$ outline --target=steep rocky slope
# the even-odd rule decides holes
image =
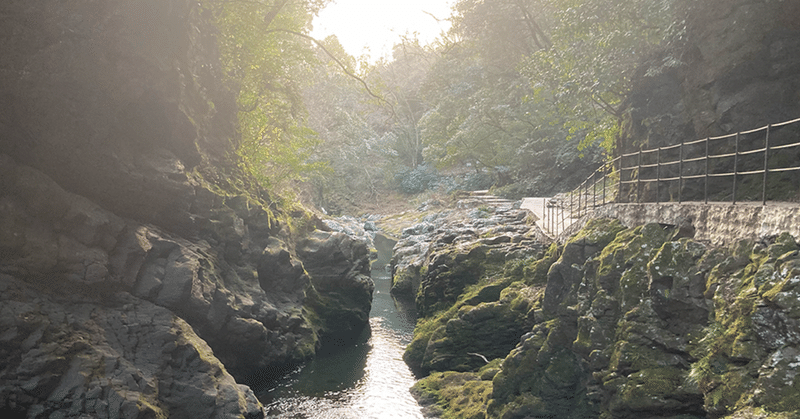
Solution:
[[[798,308],[800,249],[794,238],[786,234],[760,242],[742,240],[727,248],[713,248],[684,236],[680,230],[653,224],[626,229],[617,220],[594,220],[562,247],[553,246],[544,257],[533,257],[506,264],[506,269],[485,274],[475,286],[458,294],[453,305],[445,304],[419,321],[413,342],[406,351],[406,361],[427,376],[413,388],[430,413],[448,418],[628,418],[634,417],[683,418],[727,417],[734,418],[790,418],[800,414],[796,373],[800,343]],[[511,348],[501,335],[515,328],[520,337]],[[448,283],[450,277],[426,276],[428,282]],[[482,260],[473,254],[465,263]],[[487,363],[475,355],[486,355]],[[429,273],[434,259],[428,259]]]
[[[228,158],[235,138],[235,92],[223,83],[215,46],[215,32],[200,4],[189,0],[6,1],[0,7],[0,207],[0,415],[27,417],[262,417],[264,412],[248,387],[240,384],[279,373],[281,367],[310,357],[328,336],[340,339],[356,334],[366,325],[373,285],[368,275],[367,245],[331,231],[311,215],[269,207],[269,196],[246,186]]]

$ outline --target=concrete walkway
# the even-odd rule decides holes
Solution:
[[[534,197],[523,198],[522,203],[520,208],[527,210],[534,214],[537,219],[536,223],[546,234],[553,238],[558,237],[561,233],[578,220],[577,218],[572,218],[571,213],[568,208],[564,208],[562,204],[552,198]]]

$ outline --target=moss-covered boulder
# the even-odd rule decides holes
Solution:
[[[517,343],[522,335],[533,325],[533,317],[530,309],[536,302],[537,295],[528,288],[512,286],[506,289],[503,296],[499,301],[480,303],[476,306],[468,305],[461,306],[457,314],[431,336],[426,347],[421,366],[422,371],[473,371],[486,364],[486,360],[504,357]]]
[[[537,324],[532,331],[524,336],[522,341],[503,361],[501,370],[494,376],[492,398],[489,407],[490,417],[514,418],[541,417],[580,418],[597,416],[590,403],[585,390],[586,373],[579,357],[569,350],[569,343],[571,336],[570,328],[557,319],[547,322]]]
[[[800,268],[800,253],[794,238],[784,233],[771,244],[744,242],[737,244],[734,250],[751,249],[747,266],[730,262],[716,266],[709,277],[707,294],[713,295],[714,311],[713,322],[707,329],[702,343],[697,349],[699,360],[692,365],[691,376],[705,395],[705,410],[716,416],[736,415],[740,412],[752,412],[751,407],[763,409],[763,416],[740,416],[745,417],[780,417],[772,414],[783,413],[796,418],[800,413],[800,380],[796,379],[796,370],[800,362]]]
[[[486,272],[476,285],[466,285],[454,301],[433,292],[425,302],[435,313],[421,319],[405,358],[419,374],[437,371],[417,385],[417,393],[442,417],[517,418],[626,418],[647,417],[670,418],[800,418],[800,380],[796,371],[800,363],[800,247],[788,233],[756,242],[741,241],[728,248],[714,248],[681,235],[676,227],[652,224],[627,229],[615,220],[594,220],[562,247],[554,245],[539,259],[508,261],[501,267],[488,255],[477,257]],[[491,371],[491,386],[479,371],[482,362],[476,354],[502,358]],[[499,343],[521,333],[517,344]],[[454,249],[441,249],[438,254],[457,255]]]
[[[426,417],[440,417],[444,419],[485,419],[492,386],[491,377],[497,370],[497,362],[486,366],[477,373],[468,373],[452,372],[434,373],[416,383],[411,390],[414,395],[422,406]]]
[[[297,247],[298,257],[302,260],[313,288],[310,292],[307,307],[315,312],[320,323],[320,334],[323,338],[345,340],[358,336],[368,323],[374,288],[374,283],[369,275],[370,262],[367,247],[364,242],[354,240],[342,233],[334,233],[315,230],[302,240]]]
[[[569,240],[564,247],[558,260],[550,268],[547,274],[547,289],[544,300],[544,308],[549,314],[554,315],[562,312],[575,303],[576,289],[583,277],[585,261],[596,255],[624,229],[619,220],[604,219],[602,220],[592,220],[576,235]]]
[[[466,248],[449,249],[433,253],[430,257],[424,272],[416,299],[417,309],[420,316],[425,317],[447,308],[454,304],[459,296],[463,293],[466,287],[477,283],[486,271],[485,261],[488,248],[482,245],[477,244]]]
[[[510,280],[506,278],[486,285],[472,287],[460,297],[458,302],[449,309],[431,317],[419,319],[412,342],[407,347],[403,358],[417,375],[425,375],[432,371],[474,371],[480,368],[490,360],[504,357],[516,345],[520,338],[534,323],[534,313],[540,308],[543,289],[530,288],[519,282],[509,284]]]

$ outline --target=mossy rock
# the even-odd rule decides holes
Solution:
[[[557,243],[552,243],[541,259],[530,259],[524,263],[523,272],[523,277],[526,283],[530,285],[546,284],[547,280],[547,273],[554,262],[558,259],[559,253],[559,247]]]
[[[590,244],[602,249],[612,241],[619,232],[626,229],[618,219],[592,219],[577,233],[569,239],[567,243],[572,243],[580,241]]]
[[[473,371],[485,364],[480,355],[490,360],[505,357],[512,348],[518,343],[521,336],[532,327],[534,319],[533,313],[540,306],[543,290],[530,288],[519,281],[507,286],[508,278],[502,278],[499,282],[470,287],[451,308],[432,317],[419,320],[412,341],[407,347],[403,358],[416,374],[423,375],[433,370]],[[484,297],[493,301],[481,302]],[[481,301],[476,305],[471,304],[477,301]]]
[[[396,297],[411,300],[415,297],[416,292],[416,288],[420,281],[420,266],[412,264],[401,268],[397,268],[392,278],[391,294]]]
[[[715,309],[714,323],[707,328],[705,336],[698,349],[702,357],[692,365],[691,376],[705,395],[705,408],[710,414],[733,417],[747,417],[755,412],[749,407],[760,406],[764,409],[756,417],[774,417],[784,411],[796,416],[800,410],[800,386],[794,378],[797,360],[800,356],[800,336],[797,318],[800,313],[799,293],[800,277],[800,257],[795,239],[787,234],[781,234],[769,247],[740,241],[732,250],[733,258],[741,261],[735,264],[728,260],[716,266],[709,275],[706,294],[713,292]],[[749,264],[741,266],[746,253]]]
[[[564,326],[558,319],[544,323],[537,324],[523,342],[509,354],[503,362],[501,371],[494,376],[492,399],[489,410],[491,417],[515,418],[534,417],[557,417],[562,418],[597,417],[597,412],[593,412],[589,404],[582,386],[586,379],[586,374],[578,357],[568,349],[568,337]]]
[[[648,294],[649,284],[647,272],[647,267],[651,257],[662,247],[670,233],[658,224],[649,224],[633,229],[629,229],[619,233],[602,251],[598,258],[600,263],[597,269],[598,285],[620,302],[620,307],[623,313],[638,305]]]
[[[483,419],[487,417],[486,413],[492,389],[492,381],[482,380],[480,374],[451,372],[434,373],[427,377],[420,380],[412,387],[411,392],[420,403],[428,412],[432,412],[443,419]],[[436,407],[431,409],[431,405]]]
[[[439,311],[444,310],[454,304],[467,287],[478,283],[486,271],[485,263],[487,248],[479,245],[466,249],[450,249],[432,254],[427,263],[427,271],[422,278],[416,300],[417,308],[419,316],[424,317],[429,316]]]
[[[702,415],[702,395],[698,392],[692,390],[691,386],[685,386],[685,370],[668,367],[658,367],[645,369],[629,375],[610,404],[610,411],[615,414],[624,416],[636,412],[662,412],[667,411],[689,413],[696,415]]]

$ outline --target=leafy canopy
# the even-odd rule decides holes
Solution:
[[[301,95],[301,88],[308,84],[312,74],[309,67],[314,61],[314,48],[308,39],[296,35],[292,32],[303,34],[308,32],[312,19],[325,4],[327,0],[205,0],[205,5],[213,12],[219,32],[218,43],[225,74],[238,88],[238,120],[241,137],[236,145],[236,152],[241,168],[254,177],[263,188],[286,191],[291,182],[311,173],[325,169],[324,163],[310,161],[311,151],[320,141],[315,132],[305,125],[306,112]]]

